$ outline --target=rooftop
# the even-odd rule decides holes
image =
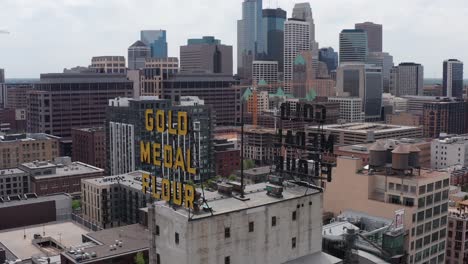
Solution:
[[[84,182],[98,186],[107,186],[113,184],[119,184],[135,188],[136,189],[141,190],[142,180],[142,174],[148,172],[140,171],[135,171],[133,172],[132,172],[120,175],[110,176],[95,178],[87,179],[83,180]]]
[[[323,128],[324,130],[328,130],[345,132],[366,133],[371,131],[375,133],[388,133],[401,131],[408,130],[419,129],[421,128],[411,126],[393,125],[384,124],[378,123],[366,123],[353,123],[341,124],[324,125]],[[316,127],[315,125],[310,128]]]
[[[27,171],[43,170],[49,168],[53,170],[49,173],[41,175],[32,175],[33,178],[38,179],[44,179],[57,177],[70,176],[85,174],[104,172],[104,170],[100,168],[87,164],[80,162],[72,162],[68,164],[56,164],[43,161],[35,161],[21,164],[20,168]]]
[[[5,176],[7,176],[21,174],[27,173],[26,172],[20,169],[16,168],[11,168],[13,169],[4,169],[0,170],[0,177]]]
[[[34,237],[34,234],[38,234],[44,237],[50,237],[59,242],[66,247],[82,243],[82,235],[87,233],[88,231],[72,222],[63,222],[59,223],[55,223],[43,225],[31,226],[23,228],[18,228],[0,232],[0,241],[16,258],[22,260],[29,259],[33,256],[46,256],[46,254],[33,244],[32,241]],[[26,239],[24,238],[24,234],[26,234]]]
[[[90,127],[88,128],[73,128],[73,130],[77,130],[87,132],[100,132],[105,131],[105,128],[103,127]]]
[[[0,143],[5,142],[23,142],[27,141],[44,140],[59,139],[59,137],[43,133],[25,133],[23,134],[16,134],[0,135]]]
[[[87,234],[85,237],[93,241],[95,245],[81,247],[78,242],[72,247],[73,249],[61,254],[74,261],[78,255],[83,255],[85,253],[96,256],[91,259],[78,261],[75,262],[86,263],[90,262],[94,263],[98,260],[102,260],[119,255],[135,253],[149,249],[149,232],[143,225],[135,224],[109,229],[103,230]],[[110,246],[117,245],[114,250],[110,250]],[[80,248],[80,254],[76,252]]]
[[[363,154],[369,154],[370,147],[376,143],[361,143],[363,144],[355,145],[351,145],[339,146],[338,149],[340,151]],[[396,144],[394,145],[403,144],[414,144],[418,145],[423,144],[430,144],[430,142],[423,140],[425,139],[415,138],[403,138],[401,139],[385,139],[377,140],[377,142],[380,142],[385,145],[388,141],[392,141]]]
[[[40,196],[38,197],[34,194],[26,194],[22,196],[20,196],[21,200],[15,199],[17,200],[0,200],[0,208],[11,207],[19,206],[25,204],[37,203],[42,202],[50,201],[65,200],[70,200],[70,204],[71,202],[71,197],[67,194],[57,194],[45,196]]]

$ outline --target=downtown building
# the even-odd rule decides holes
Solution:
[[[404,63],[400,63],[399,65],[392,68],[390,74],[390,93],[398,97],[403,96],[410,96],[423,95],[424,79],[424,69],[422,65],[410,62],[406,62]]]
[[[7,104],[7,87],[5,83],[5,70],[0,68],[0,108],[5,108]]]
[[[146,59],[151,57],[151,48],[143,42],[139,40],[134,43],[128,48],[128,69],[131,70],[137,70],[143,68],[145,65]]]
[[[145,129],[145,113],[146,109],[152,109],[155,113],[156,110],[173,111],[174,116],[180,111],[187,111],[191,122],[190,126],[193,133],[187,136],[177,136],[178,141],[177,146],[191,147],[193,155],[197,154],[197,158],[198,164],[195,164],[198,171],[196,178],[191,180],[197,181],[201,178],[208,179],[214,176],[213,162],[212,129],[212,125],[211,108],[195,97],[181,97],[178,103],[174,104],[169,100],[163,100],[156,97],[140,97],[140,99],[124,98],[117,98],[109,101],[109,105],[107,109],[106,129],[108,172],[112,175],[116,175],[128,173],[137,170],[142,170],[150,172],[156,175],[164,175],[164,171],[160,167],[156,172],[151,165],[142,163],[141,150],[141,141],[150,142],[167,142],[169,140],[167,132],[161,133],[154,133]]]
[[[134,98],[137,99],[141,96],[162,96],[162,82],[172,76],[179,72],[179,62],[178,58],[174,57],[167,57],[165,58],[148,58],[146,59],[144,67],[138,70],[133,70],[128,72],[128,78],[134,82]]]
[[[369,64],[381,67],[382,69],[383,82],[383,86],[384,92],[389,92],[390,90],[391,71],[394,66],[393,59],[393,55],[392,57],[389,53],[383,52],[369,52],[368,55],[367,60],[367,64]]]
[[[459,136],[450,136],[433,139],[431,145],[431,167],[435,169],[442,169],[455,166],[468,167],[468,135],[461,135]]]
[[[76,128],[72,129],[72,161],[78,161],[100,168],[105,169],[107,168],[106,151],[106,134],[104,126],[100,127],[82,128]]]
[[[455,59],[450,59],[443,62],[443,96],[461,98],[463,98],[464,91],[463,74],[463,62]]]
[[[94,70],[99,73],[106,73],[110,74],[112,73],[117,74],[117,73],[121,74],[125,74],[127,69],[126,68],[125,57],[123,56],[98,56],[96,57],[92,57],[91,64],[89,68]]]
[[[365,117],[362,106],[362,100],[357,97],[328,97],[328,102],[339,103],[339,116],[338,123],[348,123],[363,122]]]
[[[166,30],[143,30],[141,31],[140,32],[140,41],[150,48],[150,57],[155,58],[163,58],[168,57],[168,45],[166,39]]]
[[[227,75],[233,75],[233,63],[232,46],[221,44],[221,41],[211,36],[205,36],[200,39],[189,39],[186,45],[180,47],[180,72],[196,72],[217,73]]]
[[[44,133],[67,138],[71,136],[71,132],[72,128],[86,127],[103,126],[105,121],[105,112],[108,100],[118,97],[129,97],[133,96],[133,83],[127,79],[125,75],[118,74],[80,73],[74,73],[72,74],[41,74],[41,78],[39,82],[34,85],[34,89],[27,94],[29,103],[27,111],[28,115],[27,121],[28,131],[36,133]]]
[[[368,54],[367,40],[368,42],[367,34],[364,30],[360,29],[345,29],[340,32],[339,38],[339,60],[340,64],[347,62],[355,62],[366,63]]]
[[[327,65],[327,69],[329,73],[336,70],[338,66],[338,53],[334,51],[335,50],[331,47],[327,47],[329,48],[321,48],[319,51],[319,61],[323,62]]]
[[[456,100],[452,100],[448,98],[443,98],[432,102],[428,102],[423,105],[423,117],[424,137],[437,138],[443,133],[450,134],[464,134],[466,131],[466,123],[468,104],[467,102]]]
[[[264,42],[265,46],[264,51],[266,55],[264,59],[271,61],[277,61],[278,69],[282,72],[284,68],[284,24],[286,20],[287,15],[286,11],[279,8],[275,9],[263,9],[262,13],[263,15],[263,32],[265,35]]]
[[[257,85],[265,85],[274,84],[278,83],[278,72],[279,66],[278,61],[259,61],[257,60],[252,62],[252,84]]]
[[[382,33],[382,25],[380,24],[376,24],[372,22],[366,22],[362,23],[359,23],[355,24],[355,29],[360,30],[364,30],[367,34],[367,41],[368,51],[371,52],[382,52],[382,44],[383,40]]]

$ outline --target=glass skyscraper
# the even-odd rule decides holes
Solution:
[[[327,47],[329,48],[321,48],[319,51],[319,61],[324,62],[327,66],[329,72],[330,72],[337,69],[338,63],[338,53],[334,51],[335,50],[331,47]]]
[[[278,61],[278,69],[283,70],[283,64],[284,60],[283,56],[284,52],[284,24],[286,20],[287,12],[279,8],[275,9],[263,9],[263,31],[265,35],[264,39],[265,41],[265,45],[264,50],[266,54],[266,58],[269,60]]]
[[[456,59],[450,59],[443,62],[443,95],[445,96],[452,97],[463,98],[463,62]]]
[[[238,74],[245,79],[250,79],[251,75],[252,61],[256,59],[258,55],[264,53],[264,38],[262,21],[263,23],[262,8],[262,0],[245,0],[242,4],[242,19],[238,21],[237,29],[238,39],[238,61],[237,59],[238,67]]]
[[[166,31],[164,30],[142,30],[140,36],[141,34],[141,41],[145,44],[150,47],[151,51],[151,57],[154,58],[164,58],[168,57],[168,48],[166,38]]]
[[[345,29],[341,31],[339,39],[339,55],[340,63],[347,62],[359,62],[366,63],[368,53],[367,40],[367,34],[364,30],[356,29]]]

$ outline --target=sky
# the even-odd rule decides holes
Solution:
[[[8,30],[11,34],[0,34],[0,68],[5,68],[6,78],[38,78],[40,73],[55,72],[62,72],[64,68],[89,65],[92,56],[119,55],[127,57],[127,48],[139,38],[139,31],[143,29],[167,29],[169,55],[178,57],[180,46],[185,44],[187,39],[210,35],[222,40],[222,43],[234,46],[234,61],[236,60],[237,32],[237,20],[241,18],[241,0],[0,0],[0,30]],[[310,0],[316,28],[316,39],[321,47],[331,46],[338,51],[338,37],[341,30],[347,28],[354,28],[355,23],[367,21],[383,24],[383,50],[393,55],[395,63],[406,62],[416,62],[424,65],[426,78],[438,78],[442,76],[442,61],[449,58],[456,58],[468,63],[468,36],[466,27],[468,14],[468,1],[463,0]],[[295,3],[305,1],[281,0],[263,0],[264,8],[281,8],[287,11],[289,18]]]

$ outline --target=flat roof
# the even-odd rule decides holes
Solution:
[[[55,173],[51,174],[43,175],[32,175],[33,178],[38,179],[44,179],[58,177],[69,176],[73,176],[77,175],[95,173],[100,172],[104,172],[104,169],[99,168],[91,165],[80,162],[73,162],[69,164],[61,166],[52,163],[46,162],[27,162],[20,165],[32,171],[37,169],[54,168],[56,169]]]
[[[358,123],[336,124],[328,125],[324,125],[322,129],[327,130],[343,132],[366,133],[371,131],[375,133],[389,133],[408,130],[414,130],[420,129],[422,128],[413,126],[393,125],[377,123],[360,122]],[[309,126],[309,128],[317,128],[317,126]]]
[[[46,254],[41,251],[31,243],[35,234],[40,234],[42,237],[45,230],[45,237],[51,237],[66,247],[82,243],[82,235],[88,233],[89,231],[78,225],[72,222],[59,222],[61,223],[56,223],[41,225],[31,226],[23,228],[18,228],[0,232],[0,242],[17,258],[22,260],[29,259],[33,256],[39,256],[41,255],[46,256]],[[24,239],[24,233],[26,233],[26,239]]]
[[[266,189],[268,183],[261,183],[245,186],[245,196],[249,200],[241,200],[236,197],[230,196],[226,196],[218,192],[207,192],[205,189],[205,198],[208,205],[212,210],[213,215],[220,215],[232,212],[240,211],[276,203],[278,202],[295,199],[320,193],[318,189],[320,187],[309,187],[301,186],[291,182],[285,182],[282,195],[284,197],[279,198],[268,195]],[[192,216],[192,220],[200,219],[211,216],[211,213],[200,208],[200,212]],[[184,208],[180,208],[174,211],[188,218],[190,212]],[[154,203],[156,206],[165,207],[173,209],[166,201],[158,201]],[[190,214],[194,214],[192,210]]]
[[[101,177],[88,179],[84,179],[83,182],[91,184],[98,186],[105,186],[119,183],[119,184],[135,188],[141,190],[142,182],[142,174],[145,173],[149,173],[144,171],[138,170],[140,171],[136,171],[120,175],[110,176]]]
[[[109,229],[103,230],[86,234],[85,236],[97,244],[97,245],[84,248],[82,253],[95,253],[96,257],[86,260],[78,261],[81,263],[95,262],[101,259],[111,258],[120,255],[124,255],[142,251],[149,249],[149,236],[150,238],[149,230],[145,227],[139,224],[135,224]],[[74,254],[70,253],[70,251],[66,251],[61,254],[73,260],[74,260]],[[110,245],[115,245],[117,240],[121,242],[121,246],[117,246],[115,250],[110,250]],[[80,247],[78,246],[71,248],[77,249]],[[82,242],[75,244],[77,245]]]
[[[16,168],[12,168],[10,169],[4,169],[0,170],[0,177],[4,176],[8,176],[20,174],[25,174],[26,172],[20,169]]]
[[[7,201],[3,202],[0,202],[0,208],[13,207],[25,204],[29,204],[42,202],[53,201],[61,200],[65,200],[69,199],[71,202],[71,196],[67,194],[63,193],[61,194],[56,194],[45,196],[34,197],[28,196],[28,199],[16,200]]]

